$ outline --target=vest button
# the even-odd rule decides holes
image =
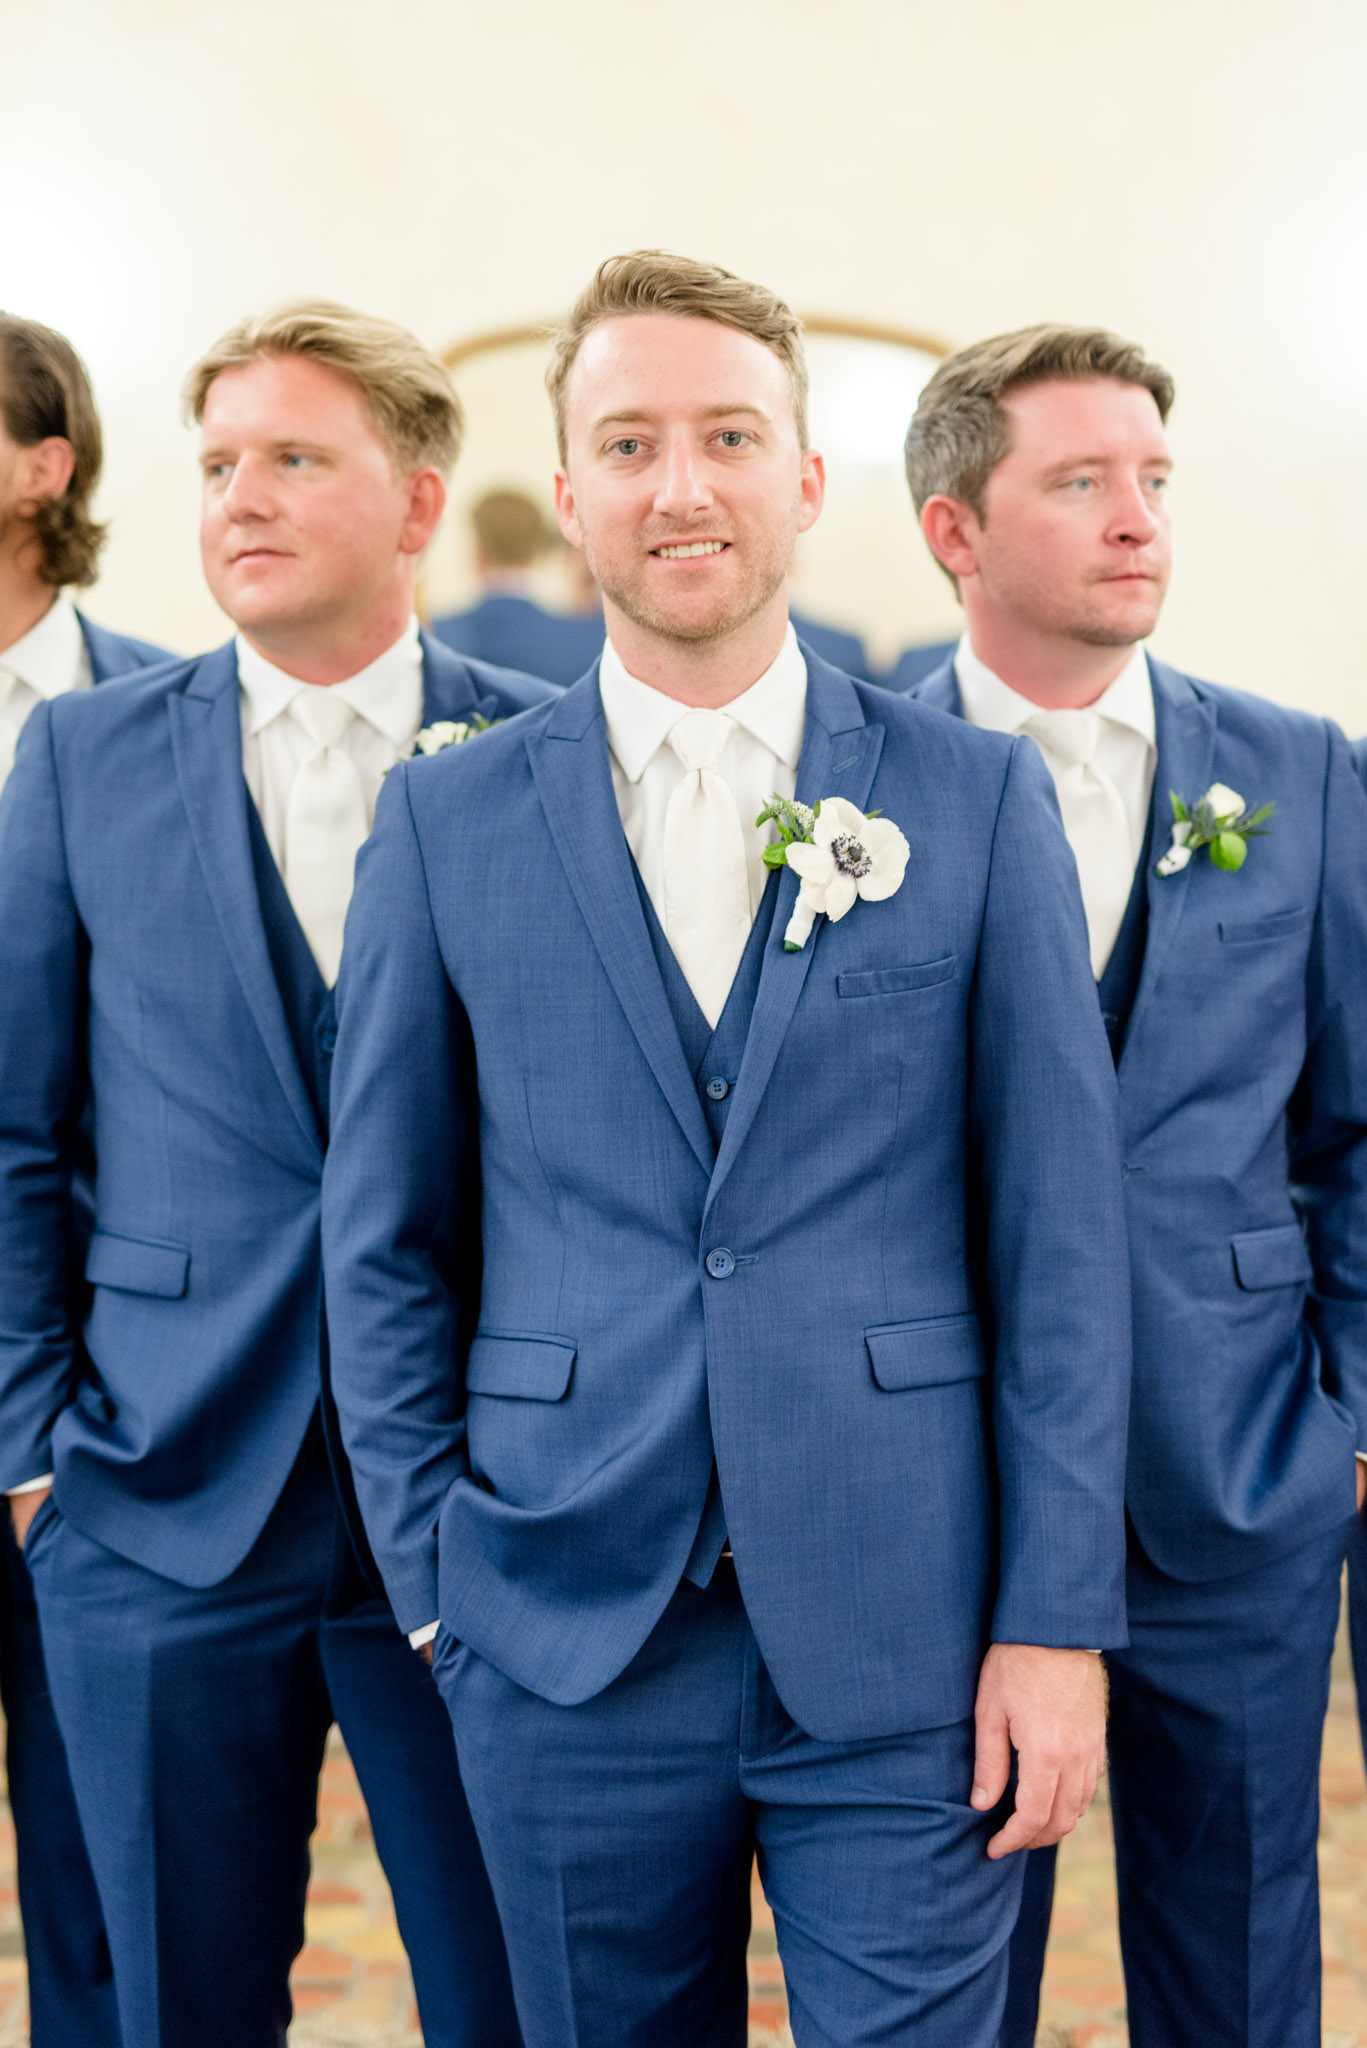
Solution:
[[[337,1037],[337,1032],[335,1028],[329,1027],[323,1029],[319,1035],[319,1044],[322,1051],[326,1054],[330,1054],[334,1051]]]
[[[735,1272],[736,1260],[734,1255],[728,1248],[715,1248],[706,1255],[705,1266],[710,1277],[719,1280],[728,1278]]]
[[[706,1081],[705,1092],[710,1100],[718,1102],[726,1098],[730,1090],[730,1082],[722,1076],[713,1076]]]

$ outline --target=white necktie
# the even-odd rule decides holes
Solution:
[[[354,715],[353,708],[333,690],[309,689],[290,701],[289,714],[314,743],[314,749],[298,768],[289,792],[286,816],[284,877],[289,897],[327,986],[335,985],[341,958],[344,922],[353,887],[355,855],[369,833],[366,804],[358,768],[340,742]]]
[[[1042,711],[1031,717],[1022,729],[1039,744],[1054,781],[1066,834],[1075,857],[1087,921],[1092,969],[1098,981],[1104,972],[1123,920],[1133,881],[1134,856],[1125,806],[1114,783],[1094,763],[1104,723],[1099,714],[1085,710]]]
[[[723,713],[694,709],[673,727],[668,739],[687,772],[671,795],[665,816],[663,873],[665,930],[678,964],[710,1026],[716,1027],[747,942],[752,921],[745,844],[736,800],[729,783],[716,771],[736,724]]]

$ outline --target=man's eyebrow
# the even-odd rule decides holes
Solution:
[[[1063,475],[1078,469],[1104,467],[1119,458],[1112,454],[1096,453],[1082,453],[1047,465],[1044,474],[1048,476]],[[1156,454],[1141,463],[1140,467],[1170,469],[1173,465],[1171,456]]]
[[[275,453],[290,451],[305,451],[322,454],[329,452],[327,443],[302,434],[272,438],[264,444],[268,451]],[[200,462],[206,462],[236,453],[233,447],[219,443],[205,445],[200,452]]]
[[[702,409],[701,418],[712,419],[747,414],[768,424],[772,416],[763,408],[749,401],[715,403]],[[644,424],[659,416],[643,408],[622,408],[610,410],[599,416],[593,423],[595,433],[611,425]]]

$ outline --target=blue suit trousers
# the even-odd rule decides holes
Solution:
[[[6,1506],[0,1501],[0,1693],[6,1717],[8,1788],[16,1835],[18,1889],[27,1955],[31,2048],[118,2048],[120,2036],[108,1944],[44,1667],[37,1611],[28,1571],[14,1539]]]
[[[290,2017],[289,1969],[303,1941],[309,1841],[327,1730],[335,1717],[350,1748],[392,1891],[429,2048],[517,2048],[518,2037],[497,1917],[467,1809],[443,1702],[381,1601],[366,1597],[343,1532],[325,1451],[313,1437],[250,1556],[222,1585],[192,1590],[140,1567],[83,1534],[49,1502],[34,1520],[28,1547],[53,1695],[108,1930],[124,2042],[142,2048],[283,2048]]]
[[[745,2048],[749,1876],[756,1850],[787,1980],[793,2035],[800,2048],[856,2048],[914,2042],[917,2048],[989,2048],[997,2035],[1021,1877],[1020,1859],[989,1863],[984,1843],[1003,1818],[971,1810],[972,1722],[879,1740],[827,1744],[805,1734],[786,1714],[760,1657],[728,1557],[705,1589],[684,1581],[641,1651],[614,1684],[582,1705],[556,1706],[518,1685],[442,1629],[433,1666],[451,1712],[465,1783],[504,1924],[526,2048]]]
[[[1128,1575],[1130,1646],[1106,1655],[1112,1685],[1109,1751],[1120,1926],[1131,2048],[1319,2048],[1318,1773],[1345,1542],[1347,1529],[1331,1531],[1274,1564],[1239,1577],[1191,1585],[1168,1579],[1132,1544]],[[1053,1850],[1033,1852],[1011,1958],[1010,1991],[1000,2048],[1028,2048],[1033,2043],[1053,1881]]]

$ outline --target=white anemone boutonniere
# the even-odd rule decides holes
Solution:
[[[858,898],[876,902],[891,897],[902,885],[911,848],[899,828],[877,814],[866,815],[845,798],[831,797],[809,806],[775,795],[756,820],[757,827],[773,821],[781,835],[779,842],[764,849],[763,860],[768,867],[791,866],[801,879],[798,899],[784,934],[784,949],[793,953],[804,947],[818,915],[824,914],[834,922],[844,917]]]
[[[487,730],[500,721],[488,719],[479,714],[473,714],[469,721],[438,721],[420,730],[416,735],[414,757],[434,754],[450,746],[458,745]]]
[[[1169,791],[1174,817],[1170,847],[1157,864],[1156,873],[1164,877],[1180,872],[1202,846],[1208,847],[1212,864],[1228,872],[1238,871],[1245,861],[1251,837],[1266,836],[1264,825],[1276,806],[1270,801],[1250,813],[1240,795],[1222,783],[1213,784],[1195,804],[1190,806],[1174,791]]]

